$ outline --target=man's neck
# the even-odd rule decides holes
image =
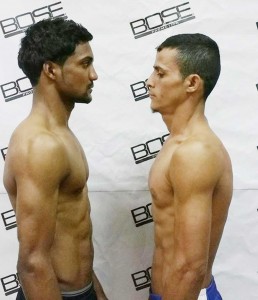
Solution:
[[[196,124],[205,123],[207,124],[207,120],[204,114],[204,105],[203,101],[198,102],[195,106],[191,101],[186,101],[176,108],[173,113],[163,114],[162,115],[163,120],[167,127],[169,132],[173,134],[173,136],[189,136],[194,129]]]
[[[68,127],[68,122],[72,111],[74,107],[74,102],[63,101],[60,96],[55,90],[51,90],[48,86],[43,88],[38,86],[33,89],[33,103],[32,107],[31,114],[39,114],[47,119],[49,123],[55,126],[64,126]]]

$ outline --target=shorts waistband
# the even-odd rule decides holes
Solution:
[[[93,287],[93,283],[92,282],[85,287],[79,290],[73,291],[60,292],[62,293],[60,294],[64,297],[73,297],[81,295],[88,292]]]

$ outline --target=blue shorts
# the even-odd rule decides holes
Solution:
[[[66,292],[62,293],[62,299],[65,300],[97,300],[96,292],[95,291],[92,282],[90,285],[85,288],[78,291],[70,292]],[[16,300],[26,300],[26,299],[23,293],[22,288],[20,288],[17,295]],[[50,300],[48,299],[47,299],[45,300]]]
[[[201,290],[200,294],[199,295],[198,300],[223,300],[218,290],[217,289],[216,284],[213,276],[210,285],[206,288]],[[162,300],[162,298],[160,295],[156,294],[150,293],[149,300]]]
[[[223,300],[218,290],[215,282],[214,278],[213,276],[210,284],[206,289],[202,289],[200,292],[198,299],[199,300]]]

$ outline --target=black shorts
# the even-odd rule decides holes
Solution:
[[[95,291],[93,287],[93,285],[91,285],[91,287],[86,291],[78,295],[76,295],[62,296],[62,299],[65,300],[97,300],[96,292]],[[26,300],[26,299],[23,293],[22,288],[20,288],[17,295],[16,300]],[[48,299],[47,299],[45,300],[50,300]]]

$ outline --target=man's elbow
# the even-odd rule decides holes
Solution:
[[[46,271],[47,265],[47,260],[41,255],[35,254],[29,253],[31,254],[23,255],[19,254],[19,256],[17,264],[17,271],[19,275],[19,278],[22,278],[24,276],[33,276],[36,274],[43,273],[45,269]]]
[[[178,270],[181,275],[181,278],[185,280],[190,284],[201,285],[203,281],[207,271],[207,263],[208,262],[200,260],[202,261],[186,262],[180,265]]]

